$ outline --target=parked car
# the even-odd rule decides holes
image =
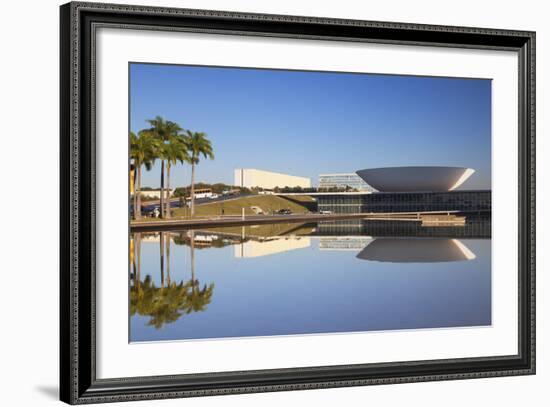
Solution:
[[[144,216],[158,218],[160,215],[160,205],[156,205],[152,206],[148,206],[142,209],[142,215]]]
[[[281,209],[275,212],[278,214],[285,215],[287,215],[292,214],[291,210],[286,208],[285,209]]]
[[[320,209],[319,214],[328,215],[332,214],[332,211],[328,210],[321,210]]]
[[[251,206],[250,209],[257,215],[263,215],[264,213],[262,209],[260,207],[256,206]]]

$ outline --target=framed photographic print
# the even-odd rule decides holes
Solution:
[[[89,3],[74,3],[61,6],[61,400],[72,404],[532,374],[535,370],[535,36],[533,32]]]

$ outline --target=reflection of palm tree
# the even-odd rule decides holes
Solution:
[[[168,232],[167,237],[167,239],[165,243],[166,245],[166,281],[168,286],[170,285],[171,281],[170,271],[171,255],[170,251],[171,241],[171,234],[172,233]]]
[[[194,231],[190,231],[190,235],[191,263],[191,272],[192,278],[188,283],[192,284],[191,285],[191,295],[189,299],[190,300],[189,309],[188,313],[193,312],[203,311],[206,307],[211,301],[214,285],[212,282],[207,288],[206,283],[201,291],[200,286],[200,282],[195,278],[195,274]]]
[[[190,247],[191,267],[192,281],[195,281],[195,232],[196,231],[193,230],[189,231],[190,243]]]
[[[161,286],[164,287],[164,263],[165,259],[164,255],[165,249],[165,241],[164,243],[165,232],[160,232],[159,244],[160,254],[160,268],[161,282]]]
[[[199,280],[193,280],[192,283],[191,295],[188,299],[189,303],[188,302],[189,309],[188,307],[187,313],[204,311],[208,305],[211,301],[214,287],[214,282],[207,286],[206,283],[201,290]]]
[[[130,294],[130,312],[132,316],[136,314],[150,316],[151,318],[147,324],[159,329],[166,323],[176,322],[183,314],[189,314],[206,310],[207,305],[211,302],[214,288],[214,284],[206,285],[201,289],[193,289],[191,281],[176,283],[171,283],[165,287],[156,287],[148,274],[145,279],[140,285],[140,289],[133,287]],[[196,284],[198,288],[198,280]]]
[[[192,169],[191,180],[191,190],[190,194],[191,202],[191,216],[195,214],[194,207],[194,195],[195,173],[195,168],[199,161],[201,155],[205,158],[214,159],[214,155],[212,145],[210,141],[207,137],[207,134],[202,132],[194,132],[187,130],[186,133],[186,143],[188,147]]]
[[[139,314],[140,315],[146,315],[151,317],[148,323],[158,329],[162,327],[165,323],[170,323],[176,321],[181,315],[184,310],[188,314],[189,304],[189,293],[190,289],[189,284],[181,282],[180,284],[172,283],[169,286],[157,288],[152,281],[151,277],[148,275],[142,285],[140,294],[136,290],[132,290],[130,301],[130,309],[131,315]]]
[[[141,233],[135,233],[134,236],[134,285],[138,293],[140,289],[141,267]]]
[[[177,284],[171,281],[170,274],[170,233],[166,237],[164,232],[160,233],[161,276],[161,287],[156,287],[148,274],[142,283],[140,279],[141,271],[141,237],[139,233],[134,235],[135,264],[134,269],[134,283],[130,293],[130,314],[146,315],[152,317],[147,324],[159,329],[165,324],[176,321],[184,314],[205,311],[212,299],[214,284],[205,285],[200,289],[200,282],[195,279],[194,264],[194,253],[192,249],[192,279],[188,281]],[[164,272],[164,266],[165,260],[167,274],[165,283]],[[166,249],[166,260],[164,255]]]

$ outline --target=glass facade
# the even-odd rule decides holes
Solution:
[[[386,236],[391,237],[399,236],[408,237],[473,238],[491,238],[491,218],[489,214],[479,215],[468,216],[465,225],[460,227],[448,226],[427,227],[418,222],[390,221],[350,220],[327,222],[322,222],[318,224],[317,233],[322,236],[365,235],[380,237]]]
[[[477,191],[420,192],[404,193],[341,194],[329,194],[317,196],[318,206],[318,211],[330,211],[334,213],[393,212],[451,211],[470,212],[491,212],[491,190],[479,190]]]
[[[376,191],[355,173],[339,173],[337,174],[319,174],[319,189],[343,189],[350,188],[359,191],[367,191],[371,192]]]

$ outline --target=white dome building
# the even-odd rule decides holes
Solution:
[[[440,192],[451,191],[457,188],[467,180],[475,171],[472,168],[440,166],[409,166],[405,167],[395,167],[364,169],[356,171],[356,174],[371,186],[381,192]]]

